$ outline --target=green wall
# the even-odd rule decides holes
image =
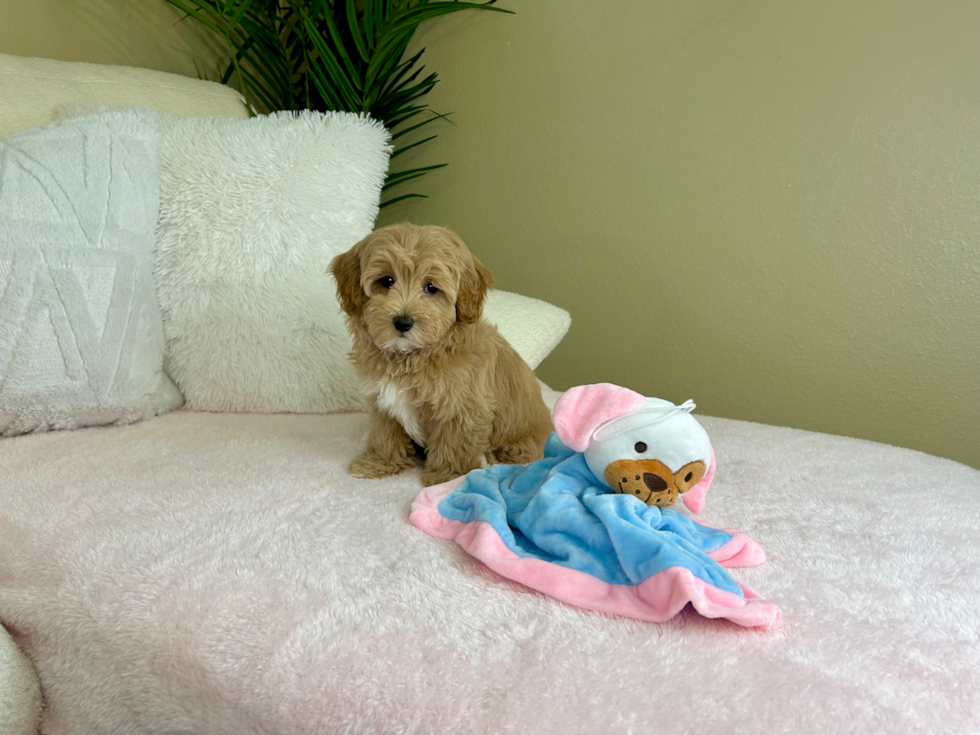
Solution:
[[[0,53],[75,61],[144,67],[194,77],[221,78],[217,71],[221,60],[227,58],[222,43],[204,28],[190,21],[181,21],[182,14],[163,0],[0,0]]]
[[[693,396],[703,413],[867,438],[938,454],[980,467],[980,3],[970,0],[735,1],[501,0],[519,15],[471,14],[424,27],[415,41],[444,80],[431,96],[438,111],[455,111],[456,128],[442,124],[439,137],[415,163],[451,162],[417,187],[430,200],[413,200],[384,209],[382,223],[403,219],[444,224],[458,231],[496,275],[499,286],[560,304],[574,316],[571,333],[537,372],[556,388],[607,380],[679,402]]]

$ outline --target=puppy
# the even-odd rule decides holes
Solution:
[[[554,427],[533,372],[493,326],[481,319],[484,297],[493,284],[491,273],[472,255],[458,236],[442,227],[403,225],[381,228],[332,261],[329,267],[336,281],[338,297],[353,339],[352,360],[368,404],[371,422],[366,451],[351,462],[348,472],[357,477],[380,478],[404,471],[425,457],[421,479],[426,486],[441,483],[491,463],[527,463],[542,457],[545,440]]]

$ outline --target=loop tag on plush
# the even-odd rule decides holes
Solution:
[[[595,441],[606,441],[634,429],[657,424],[681,412],[690,414],[697,407],[693,400],[689,399],[680,405],[674,405],[666,402],[662,405],[648,405],[631,413],[613,418],[603,423],[593,432],[592,437]]]

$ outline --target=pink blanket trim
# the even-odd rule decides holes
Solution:
[[[460,485],[465,478],[461,477],[445,483],[425,489],[412,504],[410,522],[430,536],[455,542],[498,574],[574,606],[649,622],[663,622],[673,617],[690,602],[701,615],[711,618],[724,618],[744,627],[770,628],[778,622],[780,615],[778,607],[760,597],[747,586],[739,583],[745,599],[709,585],[684,568],[672,567],[653,576],[638,585],[612,585],[588,574],[537,559],[521,557],[509,549],[490,524],[480,521],[467,523],[443,518],[438,511],[438,503]],[[749,566],[763,563],[766,557],[760,545],[745,534],[736,531],[734,538],[709,555],[725,567]]]

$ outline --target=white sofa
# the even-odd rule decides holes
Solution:
[[[869,442],[709,417],[702,419],[715,447],[719,467],[703,518],[711,524],[742,529],[763,543],[769,563],[737,575],[783,609],[782,623],[767,634],[684,613],[665,625],[650,625],[577,610],[503,580],[448,543],[425,536],[407,522],[408,507],[421,488],[416,472],[376,482],[349,478],[343,468],[361,446],[368,422],[363,414],[305,415],[210,414],[179,411],[142,424],[0,439],[0,617],[35,667],[45,699],[40,730],[47,735],[403,733],[974,732],[980,730],[980,472],[951,461]],[[244,115],[234,91],[153,72],[0,58],[0,133],[51,119],[61,102],[139,103],[178,113]],[[0,734],[34,732],[40,693],[25,660],[8,639],[0,639]],[[551,405],[559,394],[543,389]]]
[[[0,98],[5,102],[0,108],[0,136],[54,120],[59,106],[64,104],[94,102],[109,105],[145,106],[176,114],[217,115],[247,117],[247,112],[239,95],[233,89],[201,81],[149,70],[78,63],[72,64],[46,59],[25,58],[0,54]],[[0,734],[7,735],[34,732],[41,705],[40,688],[30,664],[9,636],[0,628]],[[10,486],[0,476],[0,488]]]

